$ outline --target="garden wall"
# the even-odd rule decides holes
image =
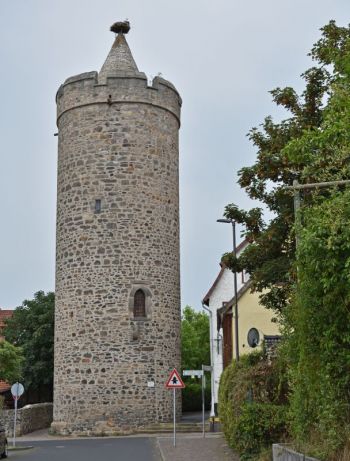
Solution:
[[[16,436],[26,434],[41,429],[50,427],[53,417],[53,403],[40,403],[38,404],[27,405],[17,411]],[[8,437],[13,437],[14,413],[14,409],[4,409],[0,414],[0,420],[5,427],[6,433]]]
[[[296,452],[284,445],[278,444],[273,444],[273,461],[319,461],[316,459],[297,452]]]

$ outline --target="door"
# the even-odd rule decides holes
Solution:
[[[224,368],[231,363],[232,359],[233,348],[232,347],[232,313],[226,313],[228,314],[224,314],[223,323],[223,368]]]

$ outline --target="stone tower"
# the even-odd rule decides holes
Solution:
[[[172,393],[163,387],[170,370],[180,365],[179,209],[178,160],[178,132],[180,124],[181,99],[173,84],[157,76],[149,86],[146,75],[138,70],[125,38],[129,28],[129,22],[115,23],[110,29],[117,34],[114,43],[100,72],[87,72],[68,78],[59,89],[57,95],[58,161],[55,348],[54,407],[53,430],[59,433],[112,433],[170,420],[172,416]]]

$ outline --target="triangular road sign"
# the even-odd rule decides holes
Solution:
[[[185,386],[179,374],[175,368],[174,368],[169,377],[166,383],[166,388],[184,388]]]

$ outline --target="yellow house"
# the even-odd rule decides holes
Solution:
[[[264,340],[268,348],[278,341],[280,337],[280,331],[278,323],[273,321],[274,315],[272,311],[263,307],[259,302],[259,294],[250,290],[251,283],[249,281],[240,288],[237,294],[238,316],[238,344],[237,344],[239,356],[261,349],[264,342]],[[223,343],[223,367],[227,366],[237,355],[236,347],[235,304],[235,296],[229,302],[225,303],[223,307],[218,310],[218,330],[222,329]]]

